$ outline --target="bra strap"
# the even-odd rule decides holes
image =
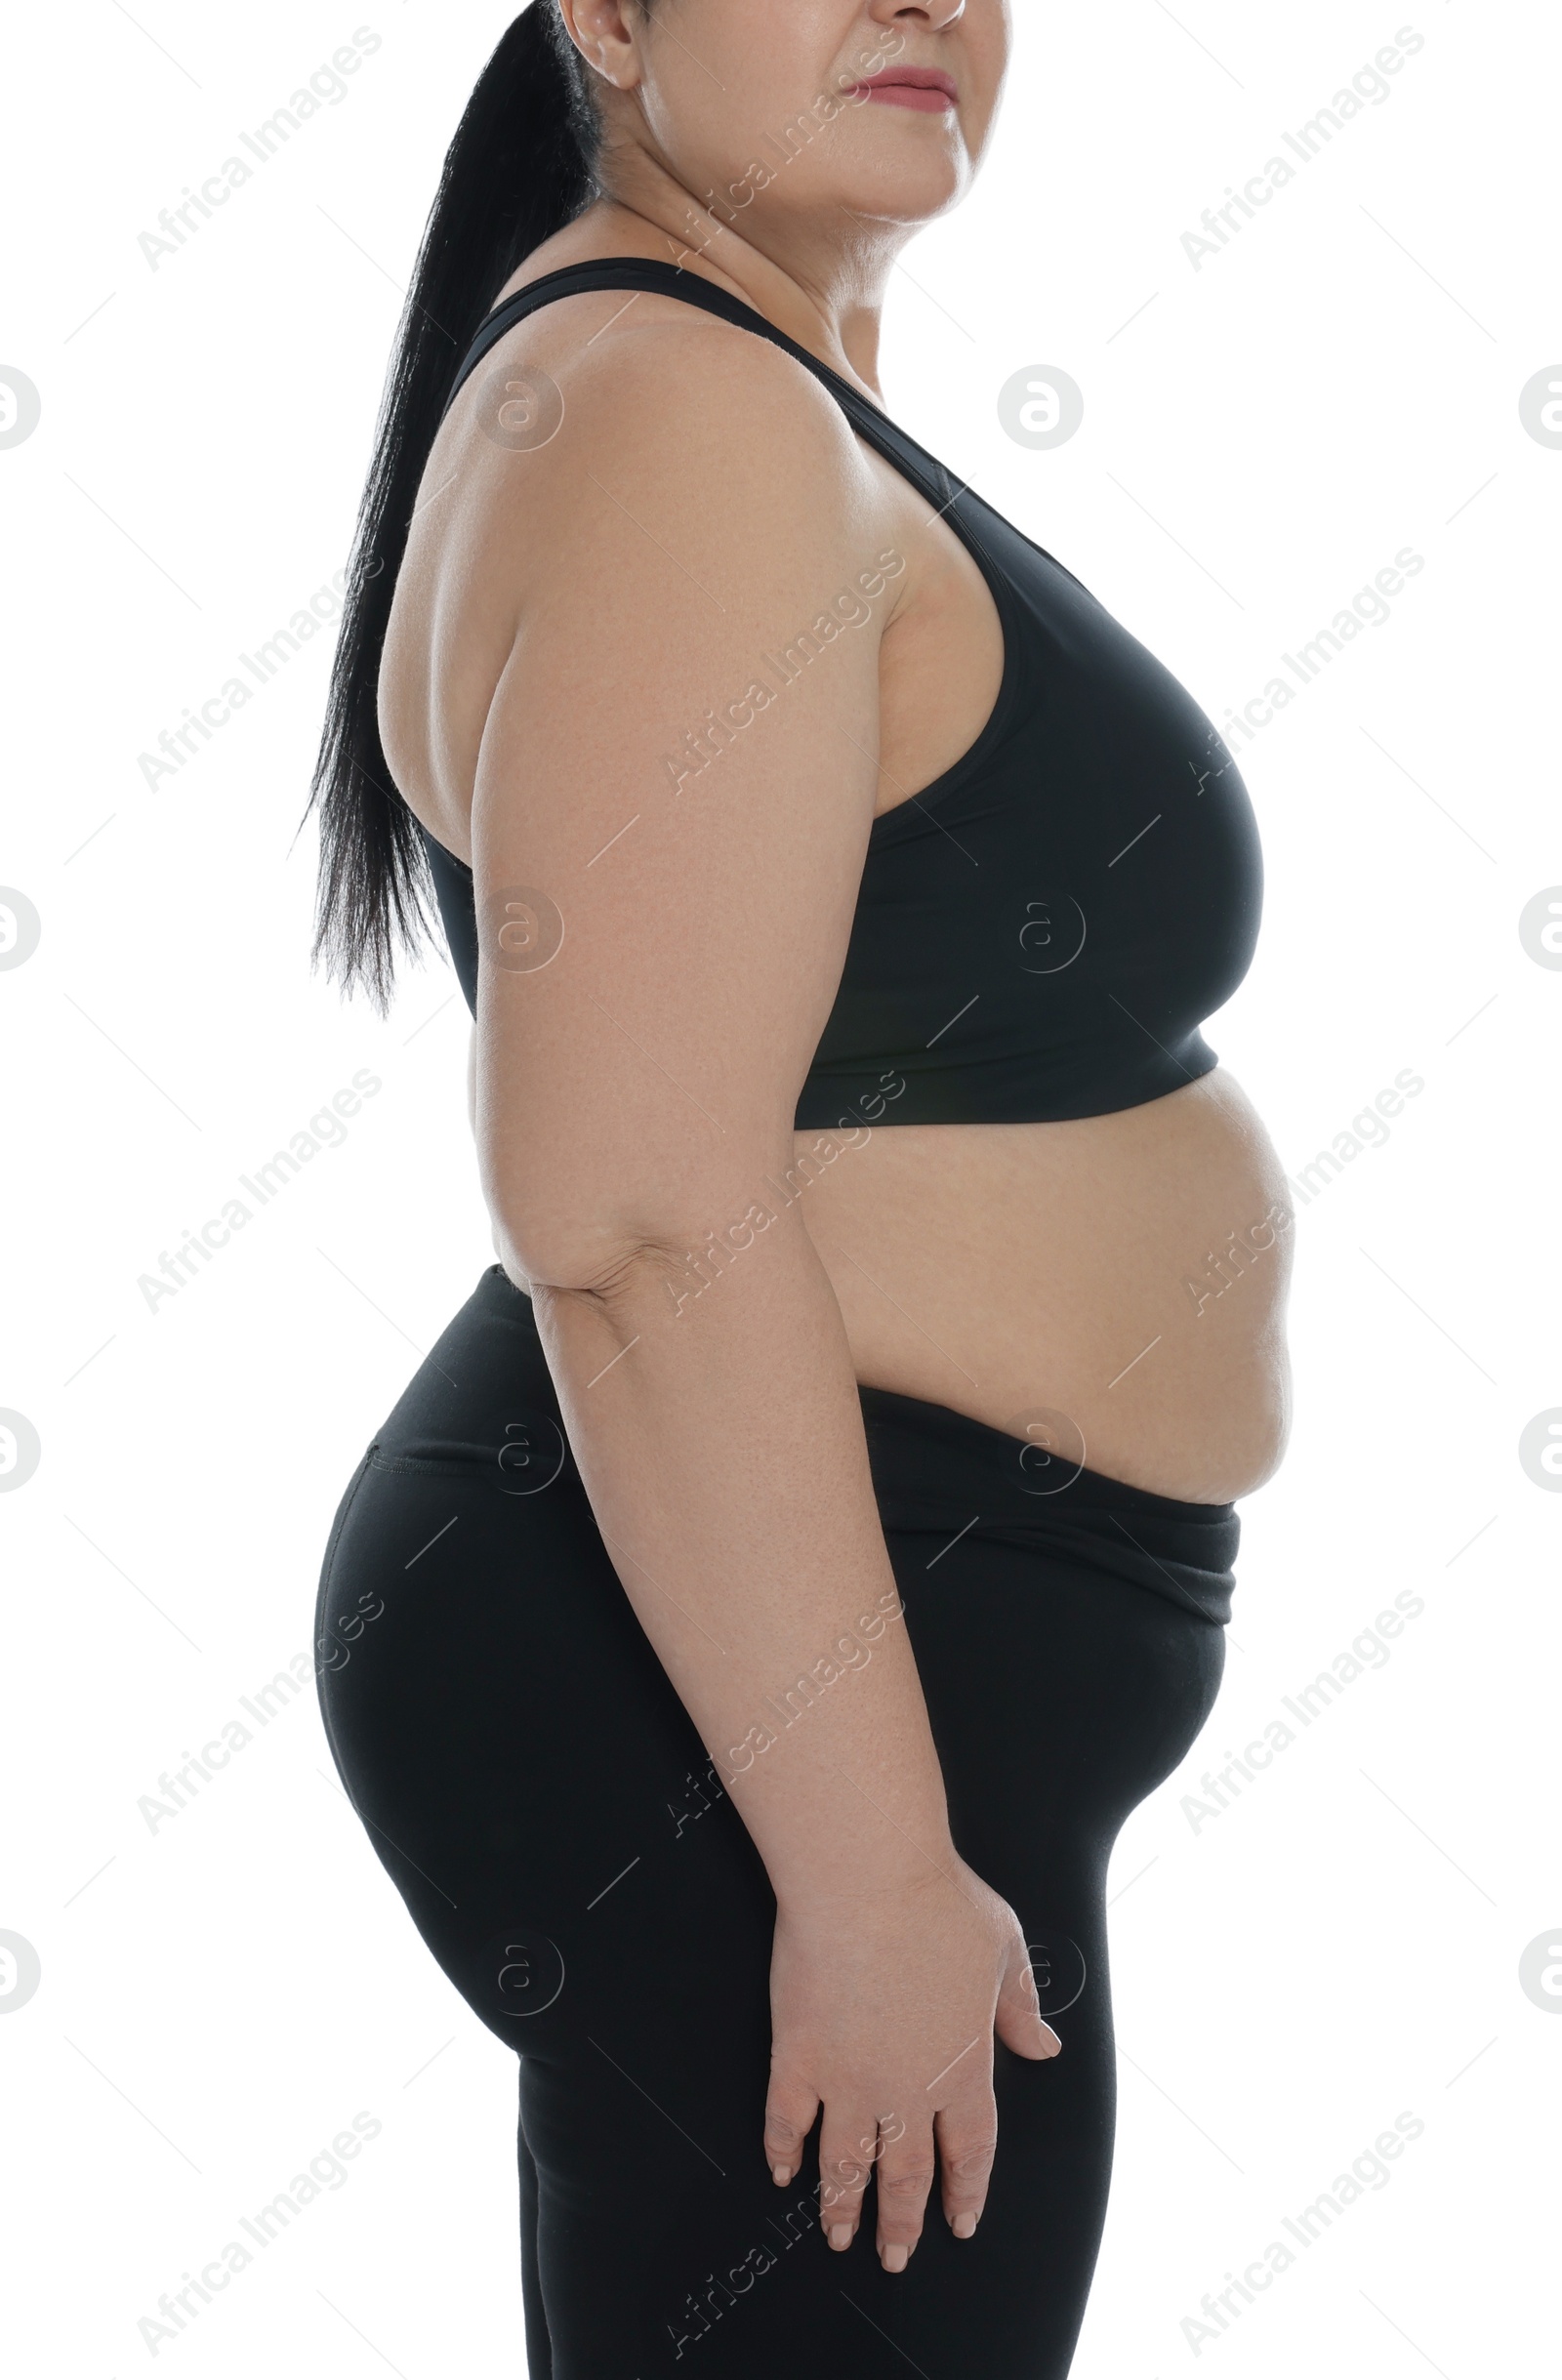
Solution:
[[[596,290],[631,289],[678,298],[772,341],[823,380],[833,390],[882,421],[887,420],[841,376],[767,320],[760,312],[708,279],[662,261],[637,257],[589,259],[539,277],[497,307],[483,321],[469,348],[452,386],[446,408],[492,348],[534,309],[561,298]]]

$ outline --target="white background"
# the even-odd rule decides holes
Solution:
[[[1540,5],[1414,0],[1423,50],[1257,220],[1196,271],[1180,238],[1396,34],[1412,0],[1256,10],[1239,0],[1113,0],[1082,11],[1021,0],[1016,63],[994,151],[975,197],[915,244],[889,294],[883,382],[891,411],[1089,585],[1222,721],[1407,545],[1426,561],[1391,610],[1239,753],[1266,847],[1267,908],[1256,964],[1210,1034],[1296,1172],[1407,1067],[1425,1087],[1297,1216],[1295,1436],[1281,1475],[1248,1501],[1226,1688],[1187,1770],[1133,1817],[1113,1867],[1115,1989],[1123,2065],[1118,2180],[1077,2380],[1358,2374],[1457,2379],[1551,2368],[1555,2315],[1541,2295],[1562,2022],[1520,1990],[1520,1953],[1562,1917],[1554,1835],[1557,1500],[1520,1467],[1520,1430],[1562,1400],[1554,1237],[1558,973],[1524,953],[1519,912],[1561,876],[1554,726],[1561,455],[1524,431],[1519,390],[1562,354],[1554,228],[1559,21]],[[1,355],[42,390],[41,427],[0,457],[9,730],[1,872],[42,914],[37,955],[0,979],[12,1196],[0,1398],[42,1435],[37,1475],[4,1498],[8,1858],[0,1924],[37,1949],[42,1987],[3,2022],[16,2368],[105,2380],[144,2366],[137,2323],[362,2109],[384,2129],[331,2193],[155,2359],[185,2374],[519,2371],[512,2064],[429,1959],[333,1781],[310,1692],[154,1834],[137,1801],[307,1645],[330,1515],[363,1444],[491,1254],[464,1116],[465,1014],[442,956],[408,973],[388,1024],[308,973],[313,830],[299,836],[329,658],[324,634],[155,792],[137,761],[343,566],[398,302],[445,141],[507,12],[471,0],[275,0],[264,11],[88,0],[12,32],[4,171],[13,282]],[[177,1296],[149,1312],[137,1281],[365,1066],[384,1084],[348,1131]],[[137,240],[366,21],[383,44],[333,105],[155,271]],[[1195,1828],[1180,1802],[1404,1590],[1425,1602],[1399,1641],[1228,1808]],[[1397,2165],[1212,2344],[1180,2327],[1403,2111],[1425,2126]],[[1084,389],[1084,428],[1055,452],[1027,452],[998,423],[999,387],[1050,364]]]

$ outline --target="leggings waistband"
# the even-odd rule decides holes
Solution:
[[[964,1531],[1026,1548],[1062,1553],[1160,1595],[1213,1624],[1228,1624],[1241,1525],[1235,1505],[1184,1502],[1110,1478],[950,1409],[875,1387],[858,1386],[876,1493],[885,1527],[952,1536]]]

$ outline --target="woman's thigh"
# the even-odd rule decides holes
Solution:
[[[931,2377],[979,2370],[990,2380],[1058,2380],[1066,2370],[1096,2251],[1110,2167],[1113,2090],[1102,1898],[1105,1864],[1120,1820],[1178,1758],[1205,1716],[1218,1677],[1220,1632],[1133,1586],[968,1534],[944,1555],[938,1536],[894,1532],[888,1540],[945,1772],[960,1851],[1018,1910],[1065,2048],[1043,2067],[997,2050],[1000,2143],[993,2192],[975,2239],[955,2242],[935,2210],[906,2274],[890,2278],[877,2265],[871,2219],[843,2257],[822,2243],[811,2160],[786,2193],[771,2184],[760,2145],[769,2045],[768,1964],[774,1905],[762,1864],[620,1588],[563,1441],[540,1348],[492,1287],[459,1316],[378,1440],[345,1502],[321,1584],[322,1676],[325,1720],[345,1784],[427,1944],[477,2014],[521,2055],[521,2122],[536,2188],[530,2321],[534,2380],[582,2380],[700,2369],[756,2375],[902,2372],[908,2356]]]

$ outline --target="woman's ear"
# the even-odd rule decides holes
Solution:
[[[618,90],[631,90],[641,79],[637,36],[645,21],[643,10],[633,0],[555,0],[568,35],[588,64]],[[534,5],[547,5],[549,0],[533,0]]]

